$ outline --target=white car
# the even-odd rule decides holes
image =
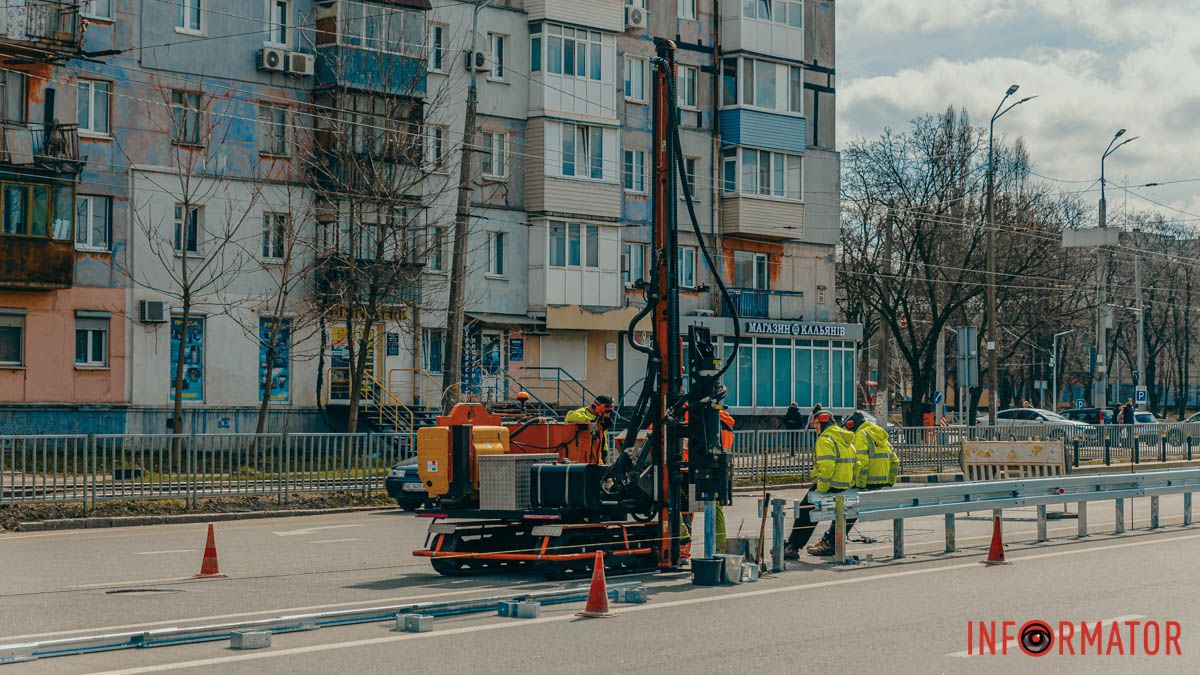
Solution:
[[[1069,429],[1073,432],[1079,432],[1092,426],[1083,422],[1068,419],[1052,411],[1033,408],[1017,408],[998,411],[997,416],[997,426],[1006,426],[1049,425],[1061,427],[1065,430]],[[981,425],[987,425],[987,417],[983,416],[980,421]]]

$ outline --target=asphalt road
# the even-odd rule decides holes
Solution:
[[[1070,658],[1070,670],[1189,672],[1193,629],[1200,625],[1200,592],[1190,580],[1200,545],[1200,529],[1180,529],[1180,501],[1163,498],[1163,530],[1139,530],[1113,539],[1111,503],[1092,505],[1090,539],[1076,540],[1074,519],[1051,524],[1051,543],[1034,544],[1033,510],[1009,512],[1005,527],[1012,566],[989,568],[978,564],[988,541],[987,514],[959,521],[959,554],[942,554],[941,518],[912,520],[906,526],[910,558],[890,561],[891,543],[851,544],[850,553],[875,556],[873,563],[838,568],[808,557],[786,572],[753,584],[716,589],[692,587],[686,575],[639,575],[651,588],[650,604],[618,607],[619,618],[587,621],[584,629],[574,616],[578,606],[544,608],[541,619],[526,621],[483,616],[439,620],[434,633],[415,635],[392,633],[384,623],[276,636],[270,651],[234,652],[217,643],[52,659],[3,667],[14,672],[91,672],[142,667],[171,670],[184,667],[230,672],[281,670],[316,673],[351,668],[368,673],[414,666],[426,670],[508,672],[647,670],[709,672],[755,667],[794,671],[884,669],[901,672],[952,672],[1040,667]],[[408,552],[423,543],[426,522],[398,512],[385,512],[219,523],[216,529],[222,569],[229,579],[193,580],[204,542],[204,526],[190,525],[0,535],[0,644],[77,634],[254,618],[337,608],[489,594],[497,589],[555,587],[539,578],[502,575],[464,579],[441,578]],[[965,657],[967,620],[1096,620],[1130,616],[1181,621],[1184,658],[1149,657]],[[741,497],[727,513],[731,532],[758,530],[753,497]],[[1138,526],[1143,528],[1149,503],[1139,499],[1132,509]],[[890,536],[890,522],[863,526],[867,535]]]

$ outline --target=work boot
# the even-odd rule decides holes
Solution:
[[[808,554],[815,556],[832,556],[834,553],[834,545],[823,539],[816,544],[809,546],[807,549]]]
[[[789,545],[785,546],[784,553],[784,560],[795,561],[799,559],[798,549]]]

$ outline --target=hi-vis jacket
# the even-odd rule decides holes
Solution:
[[[856,484],[857,488],[890,486],[896,483],[900,462],[891,444],[886,430],[876,424],[864,420],[854,435],[854,446],[859,460]]]
[[[816,481],[816,492],[826,492],[833,490],[839,491],[854,487],[860,461],[853,446],[854,434],[834,424],[826,428],[818,437],[815,447],[814,470],[813,474]]]

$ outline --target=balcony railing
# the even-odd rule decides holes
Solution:
[[[801,320],[803,313],[803,292],[768,290],[745,288],[729,288],[730,298],[739,318],[761,318],[783,320]],[[723,316],[732,316],[731,309],[727,303],[723,308]]]
[[[80,48],[82,40],[82,26],[79,14],[79,7],[81,3],[75,0],[29,0],[23,9],[16,7],[6,8],[0,7],[0,11],[8,12],[7,28],[0,36],[0,40],[16,43],[33,43],[40,47],[48,47],[59,50],[76,51]]]
[[[23,166],[31,166],[66,170],[80,162],[78,129],[76,124],[55,124],[48,129],[40,125],[10,126],[0,126],[0,163]]]

